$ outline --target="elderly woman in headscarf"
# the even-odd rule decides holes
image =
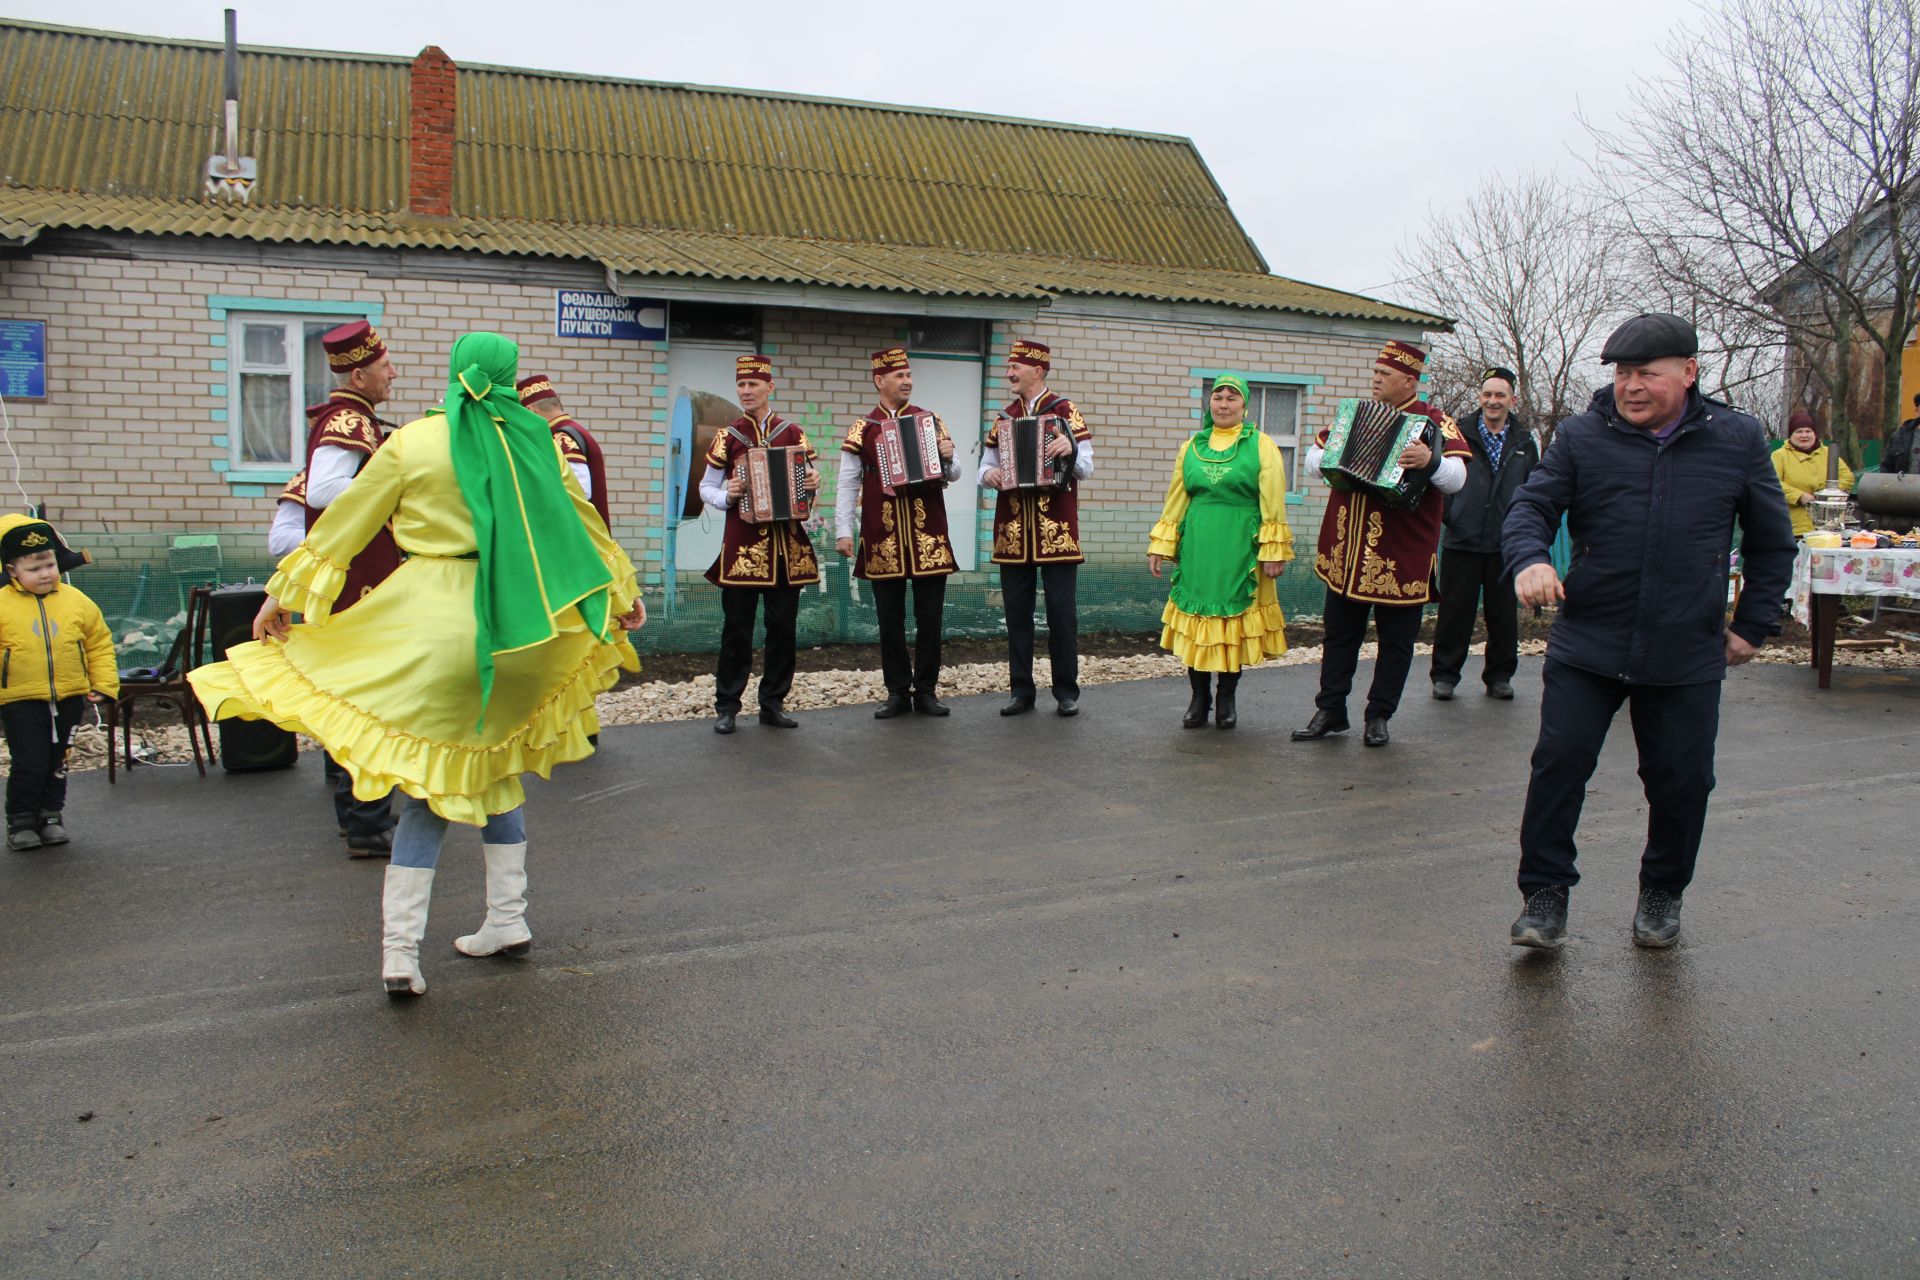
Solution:
[[[1811,532],[1813,527],[1809,508],[1817,492],[1825,487],[1831,446],[1820,442],[1815,421],[1806,411],[1797,411],[1790,416],[1786,443],[1772,454],[1772,462],[1789,508],[1793,533],[1797,538]],[[1856,479],[1843,458],[1838,463],[1838,484],[1841,489],[1851,492]]]
[[[1286,652],[1283,615],[1277,599],[1276,580],[1292,556],[1291,535],[1285,520],[1284,459],[1271,439],[1245,418],[1250,387],[1242,376],[1229,374],[1215,380],[1201,429],[1183,444],[1174,466],[1161,517],[1150,532],[1148,564],[1155,577],[1171,562],[1169,598],[1164,610],[1161,645],[1187,664],[1192,697],[1182,725],[1187,728],[1204,727],[1210,710],[1219,729],[1232,729],[1237,722],[1236,695],[1241,669]]]
[[[498,333],[470,333],[455,342],[444,406],[395,432],[274,573],[250,642],[190,674],[196,693],[212,717],[262,718],[317,739],[352,776],[356,796],[373,799],[397,787],[410,798],[399,820],[384,888],[383,981],[393,997],[425,993],[418,957],[439,850],[449,821],[482,827],[488,913],[480,929],[453,942],[465,956],[524,955],[528,949],[522,776],[591,755],[595,696],[639,663],[625,634],[646,619],[633,567],[571,475],[544,420],[522,407],[515,392],[518,347]],[[354,553],[388,525],[408,558],[398,570],[337,618],[330,616]]]

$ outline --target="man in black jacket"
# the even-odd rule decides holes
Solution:
[[[1888,439],[1882,454],[1879,468],[1882,472],[1899,474],[1915,470],[1915,436],[1920,433],[1920,412],[1916,412],[1916,416],[1900,423]],[[1915,411],[1920,411],[1920,394],[1914,396]]]
[[[1483,599],[1488,637],[1482,674],[1488,696],[1511,700],[1518,659],[1517,605],[1512,582],[1501,553],[1501,530],[1513,497],[1539,460],[1531,431],[1511,415],[1517,376],[1507,368],[1493,367],[1484,371],[1480,392],[1480,410],[1459,425],[1473,453],[1466,461],[1467,480],[1461,491],[1447,496],[1439,566],[1440,602],[1437,615],[1431,676],[1434,698],[1452,700],[1470,648],[1475,618]]]
[[[1623,701],[1628,704],[1650,813],[1633,934],[1637,946],[1666,947],[1677,939],[1682,894],[1692,878],[1705,823],[1725,668],[1748,661],[1777,629],[1796,548],[1790,520],[1759,421],[1703,396],[1697,388],[1697,337],[1691,325],[1675,315],[1643,314],[1622,324],[1610,337],[1600,358],[1615,365],[1613,386],[1596,392],[1587,411],[1564,421],[1534,475],[1515,497],[1504,528],[1504,548],[1521,605],[1562,604],[1548,641],[1539,732],[1521,829],[1520,889],[1526,902],[1510,933],[1514,945],[1557,948],[1565,939],[1569,889],[1578,881],[1574,837],[1585,792],[1612,719]],[[1731,623],[1726,622],[1729,553],[1735,521],[1740,525],[1746,581]],[[1566,513],[1574,556],[1564,585],[1549,562],[1548,547]]]

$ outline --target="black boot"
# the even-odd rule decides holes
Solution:
[[[1215,706],[1215,723],[1217,728],[1223,730],[1233,729],[1238,721],[1235,698],[1240,677],[1239,671],[1231,673],[1221,673],[1218,677],[1218,689]]]
[[[1190,704],[1183,719],[1183,727],[1189,729],[1205,727],[1212,704],[1209,673],[1190,668],[1188,673],[1192,695]]]

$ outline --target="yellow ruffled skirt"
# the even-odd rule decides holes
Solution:
[[[1245,612],[1231,618],[1188,614],[1169,600],[1163,611],[1163,629],[1159,644],[1189,667],[1200,671],[1232,673],[1285,653],[1284,616],[1277,599],[1276,581],[1260,573],[1254,602]]]
[[[521,774],[549,775],[555,766],[591,755],[595,696],[617,682],[619,669],[638,670],[638,659],[622,631],[611,644],[594,638],[572,611],[556,637],[532,648],[497,655],[494,687],[482,729],[475,653],[474,560],[415,556],[351,608],[319,624],[296,624],[285,642],[246,643],[228,650],[227,660],[192,671],[189,680],[210,717],[263,719],[317,739],[352,776],[356,797],[373,801],[397,787],[451,821],[477,825],[524,802]]]

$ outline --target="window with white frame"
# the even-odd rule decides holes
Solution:
[[[230,466],[233,472],[264,471],[286,472],[303,466],[307,434],[305,407],[325,400],[333,384],[320,336],[347,321],[344,317],[313,317],[292,313],[242,312],[231,314],[228,322]]]
[[[1288,493],[1296,492],[1299,486],[1296,471],[1304,388],[1299,385],[1249,380],[1250,397],[1246,418],[1257,424],[1268,437],[1272,439],[1281,452]],[[1206,378],[1202,387],[1203,401],[1212,394],[1215,379]]]

